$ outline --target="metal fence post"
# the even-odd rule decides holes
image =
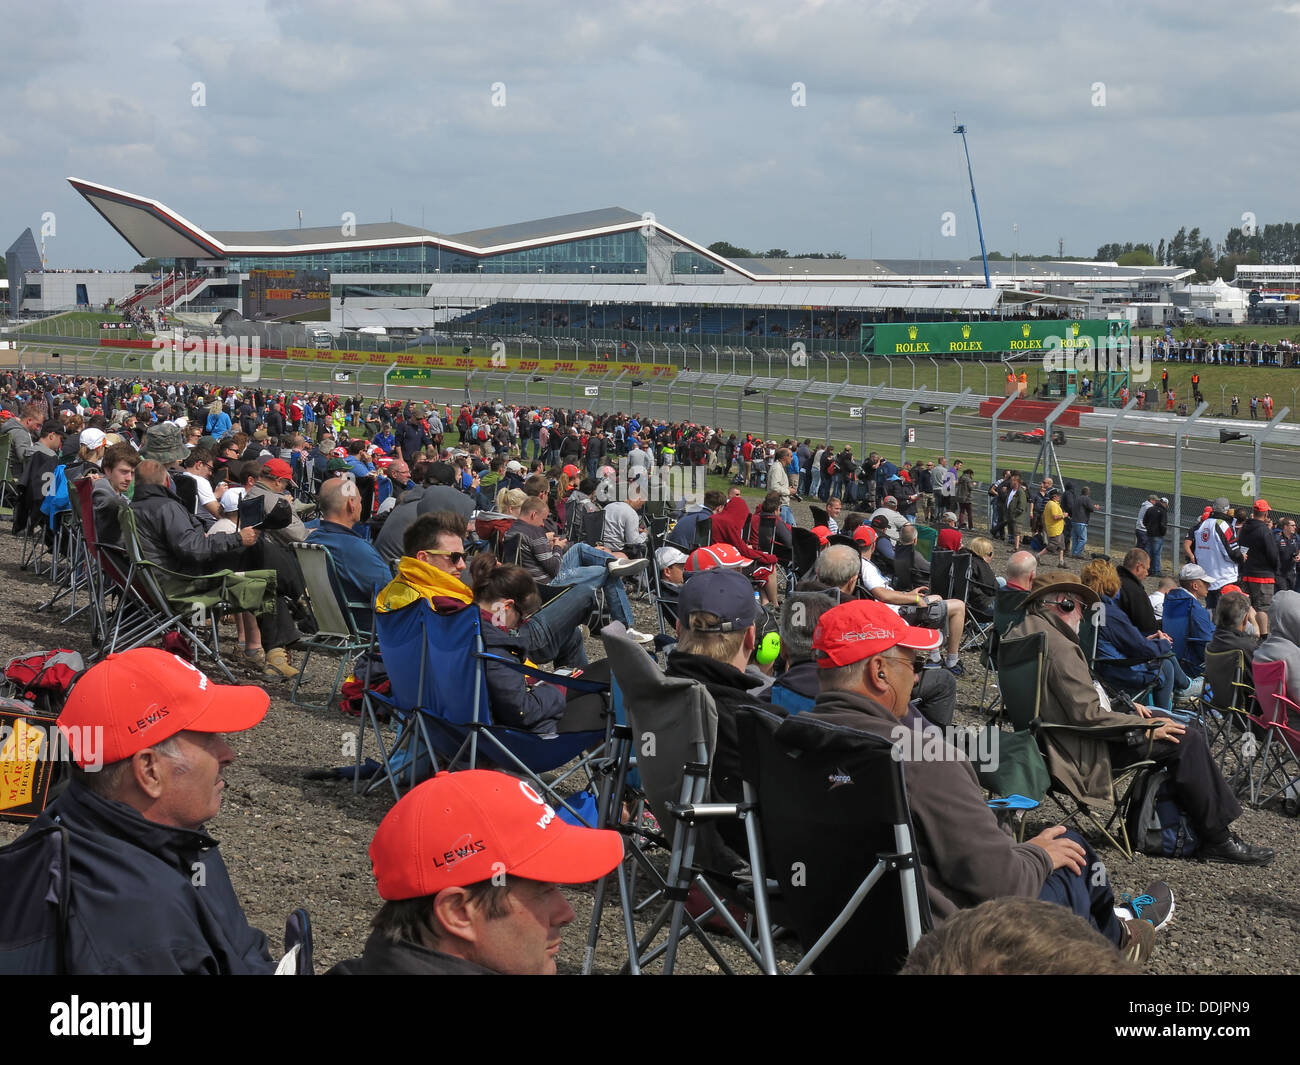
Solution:
[[[911,366],[912,374],[912,379],[911,386],[914,391],[917,388],[916,381],[916,365],[914,360],[909,356],[904,356]]]
[[[879,385],[868,390],[861,398],[860,435],[861,459],[865,459],[867,453],[867,444],[866,421],[870,402],[887,386]]]
[[[951,464],[950,437],[950,421],[953,410],[972,393],[972,389],[965,389],[962,393],[954,398],[945,406],[944,415],[944,456]]]
[[[1114,431],[1119,420],[1137,405],[1138,397],[1133,395],[1129,401],[1109,423],[1107,429],[1105,473],[1106,490],[1105,495],[1105,512],[1103,553],[1109,556],[1111,548],[1112,524],[1112,464]]]
[[[397,367],[397,363],[392,363],[383,371],[382,386],[381,392],[384,405],[388,404],[388,380],[390,375]]]
[[[799,432],[799,425],[801,402],[803,395],[813,382],[806,378],[802,386],[796,394],[794,401],[794,424],[793,433],[797,440]]]
[[[1018,393],[1008,396],[994,413],[991,420],[990,467],[990,484],[998,479],[997,469],[998,437],[997,429],[1000,417],[1018,397]]]
[[[842,382],[828,397],[826,408],[826,420],[825,424],[826,434],[825,440],[830,443],[831,437],[831,410],[833,402],[842,394],[847,385]]]
[[[935,368],[936,373],[935,384],[935,391],[937,392],[941,390],[940,381],[940,369],[938,361],[932,357],[929,357],[929,361],[931,361]]]
[[[916,402],[926,390],[926,386],[923,385],[911,392],[900,409],[900,466],[905,465],[908,439],[907,413],[912,404]]]
[[[1185,441],[1191,439],[1188,431],[1193,423],[1208,410],[1208,403],[1202,401],[1185,420],[1175,423],[1175,433],[1174,437],[1175,455],[1173,514],[1172,527],[1176,533],[1181,533],[1181,503],[1182,457]],[[1110,479],[1108,470],[1108,488]],[[1174,553],[1173,558],[1178,558]],[[1181,543],[1181,539],[1175,542]]]

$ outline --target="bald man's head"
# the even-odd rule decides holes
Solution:
[[[159,485],[166,485],[169,477],[166,467],[161,463],[155,460],[142,460],[136,470],[136,480],[138,484]]]
[[[359,515],[360,494],[356,481],[349,477],[337,477],[324,481],[318,495],[318,508],[323,519],[351,526]],[[357,505],[357,515],[348,513],[354,501]]]

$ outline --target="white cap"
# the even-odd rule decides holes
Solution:
[[[104,431],[94,427],[90,427],[82,430],[79,437],[79,442],[80,446],[93,451],[105,443],[106,435]]]
[[[663,545],[655,551],[655,558],[656,564],[660,570],[672,565],[685,563],[689,556],[673,545]]]
[[[245,490],[243,487],[233,487],[225,491],[220,498],[220,506],[223,512],[228,513],[232,513],[238,511],[240,501],[244,498]]]

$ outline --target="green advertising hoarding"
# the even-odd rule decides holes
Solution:
[[[1053,319],[1029,320],[985,322],[922,322],[907,324],[883,324],[863,329],[874,329],[874,346],[864,346],[864,353],[891,356],[900,355],[946,356],[973,353],[1018,353],[1058,349],[1071,350],[1097,346],[1108,338],[1129,336],[1128,321],[1089,319],[1075,320]]]

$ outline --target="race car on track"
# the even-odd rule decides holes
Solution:
[[[1001,436],[999,440],[1015,442],[1042,443],[1046,432],[1041,426],[1030,430],[1013,430]],[[1066,442],[1066,437],[1062,429],[1052,429],[1052,443],[1060,446]]]

